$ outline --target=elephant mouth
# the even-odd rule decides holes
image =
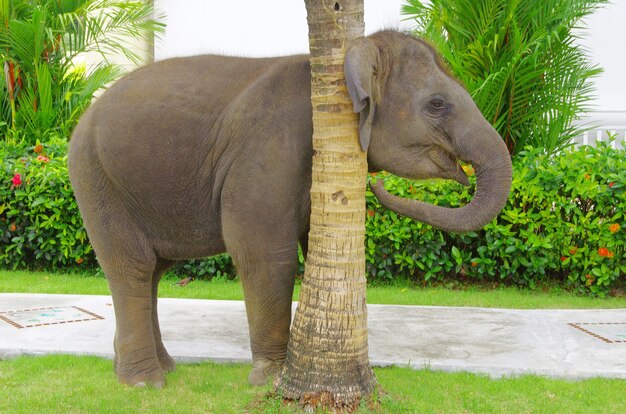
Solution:
[[[382,205],[399,214],[425,223],[446,231],[457,232],[475,231],[481,228],[495,218],[507,202],[512,179],[512,164],[508,149],[496,131],[491,128],[472,142],[472,147],[461,147],[459,151],[459,158],[470,163],[474,170],[476,178],[476,190],[471,201],[462,207],[454,208],[441,207],[417,200],[407,199],[390,194],[385,188],[383,180],[379,180],[370,186],[371,191],[375,195]],[[441,177],[451,179],[465,186],[471,185],[467,175],[459,163],[455,162],[457,168]]]
[[[470,182],[468,177],[462,166],[460,164],[456,164],[458,168],[456,170],[450,178],[462,185],[466,187],[470,187]]]

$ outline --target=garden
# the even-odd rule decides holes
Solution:
[[[505,141],[513,159],[513,181],[508,201],[499,216],[480,230],[466,233],[445,232],[386,210],[369,190],[366,196],[366,266],[369,303],[412,305],[497,307],[527,309],[578,308],[626,308],[626,154],[610,132],[593,146],[572,144],[586,127],[577,122],[591,106],[594,79],[602,70],[590,64],[572,32],[580,20],[604,4],[605,0],[543,1],[407,0],[402,12],[417,23],[415,35],[426,39],[438,49],[447,68],[469,91],[479,108]],[[0,79],[0,292],[110,294],[86,233],[68,177],[67,154],[73,128],[93,100],[125,71],[106,57],[115,52],[139,64],[140,57],[124,39],[130,37],[150,40],[165,30],[151,6],[139,2],[108,0],[40,1],[0,1],[0,60],[3,66]],[[171,376],[164,391],[120,389],[106,360],[89,357],[50,356],[41,358],[24,357],[0,363],[0,394],[9,396],[0,403],[0,412],[47,412],[53,405],[60,411],[90,412],[102,410],[101,395],[115,396],[106,404],[136,411],[231,412],[293,412],[265,396],[271,387],[259,391],[246,385],[247,367],[240,365],[184,364]],[[375,373],[383,387],[397,394],[379,396],[380,407],[362,407],[363,412],[521,412],[529,407],[538,412],[626,412],[622,381],[598,379],[574,382],[528,376],[495,380],[479,375],[420,371],[398,368],[378,368]],[[231,257],[226,254],[178,263],[161,281],[161,297],[243,300],[243,295]],[[447,207],[460,207],[471,201],[476,183],[472,165],[462,166],[472,186],[441,180],[411,181],[384,172],[370,174],[369,181],[383,180],[390,193]],[[91,65],[77,63],[82,55],[101,54],[103,63]],[[299,274],[303,274],[304,260],[301,253]],[[181,287],[181,279],[194,282]],[[293,298],[298,299],[299,280]]]
[[[619,292],[624,283],[625,209],[626,153],[612,145],[610,132],[597,146],[571,146],[571,141],[585,129],[572,123],[588,109],[592,88],[591,80],[600,70],[591,66],[574,42],[573,25],[598,2],[580,1],[580,9],[561,8],[559,12],[542,14],[540,7],[517,6],[514,21],[493,6],[494,19],[485,14],[490,10],[474,10],[471,2],[461,1],[425,7],[418,1],[409,1],[403,11],[426,29],[416,34],[435,43],[452,72],[471,92],[486,118],[490,119],[509,147],[515,163],[511,195],[502,213],[481,231],[464,234],[445,233],[383,209],[370,192],[367,197],[367,269],[369,282],[382,283],[396,278],[409,279],[419,284],[454,282],[533,286],[550,283],[584,294],[603,295]],[[5,18],[11,30],[4,32],[0,40],[4,70],[0,77],[0,133],[1,182],[0,193],[0,264],[3,268],[62,271],[97,271],[97,262],[78,213],[67,173],[67,148],[72,129],[97,92],[123,72],[120,66],[104,61],[91,69],[71,63],[80,53],[117,51],[136,61],[140,59],[119,36],[163,32],[163,25],[145,23],[147,8],[120,2],[68,2],[69,11],[42,7],[13,6]],[[409,181],[383,173],[373,179],[385,179],[387,189],[402,196],[454,207],[468,203],[473,192],[449,181]],[[215,277],[236,278],[236,271],[227,255],[178,264],[174,273],[208,279]],[[107,25],[102,17],[86,19],[87,31],[71,22],[111,4],[118,8]],[[456,20],[463,16],[475,16],[475,21],[465,21],[466,29]],[[475,40],[465,34],[468,29],[482,34]],[[500,33],[508,33],[514,41],[504,42]],[[468,164],[464,169],[472,180],[473,168]],[[500,1],[501,6],[514,7],[512,2]],[[502,42],[485,48],[492,39]],[[34,49],[28,42],[36,35]],[[532,28],[523,34],[518,27]],[[448,39],[439,37],[445,28]]]
[[[370,284],[383,284],[399,278],[411,280],[417,284],[488,285],[499,284],[529,287],[555,285],[579,294],[602,296],[621,294],[624,288],[626,235],[624,213],[626,209],[626,153],[607,144],[563,150],[550,156],[542,150],[528,148],[516,155],[511,195],[502,213],[482,230],[463,234],[446,233],[382,208],[371,193],[367,199],[367,271]],[[79,272],[97,272],[97,261],[83,227],[67,174],[66,142],[57,139],[41,144],[19,146],[4,141],[3,150],[0,226],[2,244],[0,263],[3,268]],[[457,183],[439,182],[412,182],[382,173],[374,179],[384,177],[388,189],[401,196],[427,201],[439,205],[456,207],[467,203],[472,198],[471,191]],[[235,279],[236,271],[229,257],[222,255],[211,258],[180,263],[173,272],[183,277],[192,276],[198,279],[224,278]]]

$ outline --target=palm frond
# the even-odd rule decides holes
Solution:
[[[568,145],[572,138],[584,129],[574,124],[583,112],[588,110],[593,92],[591,80],[602,71],[590,65],[582,49],[575,42],[577,35],[573,30],[581,19],[605,4],[608,0],[432,0],[428,2],[420,0],[406,0],[402,12],[417,24],[416,34],[427,39],[436,45],[456,76],[466,85],[483,114],[495,127],[513,151],[521,150],[528,144],[544,147],[549,152],[554,152]]]
[[[37,66],[36,77],[37,75],[37,88],[36,88],[38,100],[35,102],[38,121],[39,130],[47,130],[53,127],[55,116],[53,104],[53,82],[48,65],[39,63]]]
[[[103,0],[87,2],[85,7],[77,12],[60,14],[58,18],[60,27],[62,27],[65,34],[62,40],[65,49],[73,51],[71,58],[81,53],[95,52],[100,53],[106,61],[113,55],[121,53],[133,63],[139,63],[141,58],[134,50],[131,43],[133,39],[150,41],[153,35],[159,38],[164,32],[164,25],[154,18],[154,12],[151,7],[142,2]]]
[[[92,100],[95,92],[104,87],[122,74],[121,68],[108,62],[112,56],[125,55],[131,62],[139,63],[140,59],[131,42],[137,39],[150,40],[164,33],[164,25],[156,20],[163,16],[156,16],[153,7],[147,3],[130,0],[0,0],[0,21],[4,28],[0,32],[0,61],[11,66],[13,99],[9,99],[4,72],[0,78],[0,124],[15,131],[19,131],[31,140],[42,139],[51,131],[69,136],[78,119]],[[101,54],[103,62],[91,70],[77,70],[73,62],[78,55],[93,52]]]

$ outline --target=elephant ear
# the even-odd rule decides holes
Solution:
[[[369,39],[365,38],[360,38],[353,43],[349,48],[346,54],[344,68],[346,82],[349,94],[353,103],[354,112],[359,113],[360,118],[359,127],[359,134],[361,147],[363,151],[367,151],[371,136],[372,123],[376,109],[376,98],[375,93],[376,82],[375,78],[379,59],[380,61],[378,47]]]

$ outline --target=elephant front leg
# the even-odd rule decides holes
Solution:
[[[242,281],[248,322],[253,363],[253,367],[248,380],[253,385],[264,385],[283,363],[286,357],[291,319],[291,307],[295,275],[297,268],[297,240],[295,236],[285,238],[275,235],[272,243],[249,243],[253,237],[247,236],[245,245],[231,241],[231,246],[235,244],[238,248],[230,250]]]
[[[298,238],[304,226],[302,221],[309,216],[297,205],[290,204],[294,200],[300,200],[301,194],[309,192],[304,190],[304,178],[296,172],[278,166],[272,149],[281,147],[278,142],[275,146],[264,143],[261,151],[268,151],[247,164],[245,160],[229,171],[222,190],[222,229],[225,245],[236,266],[243,285],[253,361],[253,367],[248,380],[252,385],[264,385],[285,361],[289,336],[293,289],[298,260]],[[288,153],[282,156],[289,158]]]
[[[294,280],[297,268],[295,264],[267,263],[258,263],[254,272],[245,272],[241,275],[244,291],[249,328],[251,348],[253,359],[253,368],[249,375],[249,382],[253,385],[264,385],[277,371],[285,361],[291,321],[291,311]]]

